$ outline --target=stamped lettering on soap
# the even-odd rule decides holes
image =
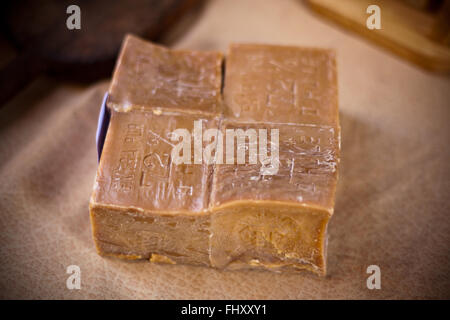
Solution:
[[[282,119],[284,123],[311,123],[328,125],[328,120],[323,118],[324,110],[328,110],[331,99],[336,94],[333,84],[335,80],[335,67],[329,63],[329,57],[333,54],[328,52],[320,54],[312,49],[301,53],[290,52],[285,54],[282,58],[271,52],[260,53],[255,49],[244,52],[246,64],[244,68],[234,70],[229,81],[235,83],[227,89],[226,98],[231,97],[231,107],[235,116],[243,118],[249,117],[256,120],[271,121],[275,118]]]
[[[143,130],[143,124],[129,123],[126,126],[125,135],[122,142],[122,148],[119,155],[118,163],[111,173],[111,189],[121,192],[128,193],[134,190],[137,174],[137,170],[139,162],[139,146],[142,140]]]

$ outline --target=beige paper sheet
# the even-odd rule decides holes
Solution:
[[[166,40],[173,47],[192,49],[217,49],[225,51],[230,42],[259,42],[337,48],[340,112],[342,131],[342,164],[335,213],[329,226],[328,277],[320,278],[308,273],[290,275],[256,271],[220,271],[201,267],[157,265],[146,262],[130,262],[97,256],[91,236],[88,206],[96,169],[95,133],[99,107],[109,80],[83,87],[49,78],[40,78],[0,111],[0,298],[129,299],[323,299],[422,298],[450,298],[450,80],[448,76],[432,74],[403,61],[353,34],[343,30],[315,15],[300,1],[265,1],[219,0],[208,3],[183,34]],[[366,285],[367,267],[374,264],[381,268],[381,290],[369,290]],[[81,270],[81,290],[69,290],[66,286],[68,265],[78,265]]]

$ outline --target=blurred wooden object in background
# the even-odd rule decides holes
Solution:
[[[450,71],[450,0],[400,0],[394,1],[390,0],[343,0],[339,1],[327,0],[307,0],[312,9],[347,28],[357,32],[406,59],[429,70],[445,72]],[[366,24],[367,20],[372,14],[367,12],[367,8],[371,5],[378,5],[380,9],[381,29],[369,29]]]
[[[446,46],[450,46],[450,0],[445,0],[437,15],[437,18],[432,31],[431,36],[432,39],[441,43],[445,44]]]
[[[418,9],[425,10],[433,10],[440,6],[442,2],[442,0],[400,0]]]

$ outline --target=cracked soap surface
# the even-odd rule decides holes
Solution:
[[[200,111],[216,113],[221,111],[220,97],[221,81],[222,54],[218,52],[207,52],[180,50],[170,50],[164,47],[152,44],[133,36],[127,36],[124,41],[122,50],[117,63],[109,91],[110,95],[109,105],[119,110],[125,111],[134,106],[145,108],[164,108],[179,109],[187,111]]]
[[[114,109],[98,172],[90,207],[95,242],[100,253],[129,259],[144,258],[153,262],[201,264],[221,268],[261,268],[277,271],[306,269],[322,275],[326,273],[326,226],[333,212],[340,144],[335,60],[333,52],[328,50],[262,45],[231,45],[226,64],[223,103],[221,93],[221,54],[212,52],[206,53],[170,50],[128,35],[125,40],[110,89],[111,97],[107,104]],[[170,132],[178,128],[185,128],[192,132],[194,121],[202,119],[202,129],[215,128],[225,134],[227,129],[267,129],[270,151],[270,130],[279,129],[279,167],[276,175],[261,175],[261,164],[190,164],[174,165],[170,155],[171,149]],[[247,140],[245,148],[257,147]]]

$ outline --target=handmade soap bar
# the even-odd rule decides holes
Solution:
[[[220,90],[222,81],[221,71],[223,58],[220,52],[201,52],[182,50],[170,50],[164,47],[147,42],[129,34],[125,39],[116,66],[109,92],[111,96],[107,105],[118,110],[126,110],[132,107],[137,108],[149,107],[179,109],[187,112],[192,111],[201,111],[213,113],[221,112]]]
[[[173,131],[179,128],[191,133],[194,129],[194,123],[200,121],[202,129],[218,128],[219,119],[214,116],[221,113],[222,54],[215,52],[199,52],[168,49],[145,41],[129,34],[124,41],[111,84],[107,104],[111,109],[112,115],[90,203],[90,212],[95,243],[100,254],[133,259],[150,259],[154,261],[172,263],[209,264],[209,217],[208,208],[213,166],[204,164],[175,164],[171,156],[171,151],[176,142],[171,140]]]
[[[279,123],[304,123],[320,125],[338,126],[337,89],[336,70],[334,52],[329,50],[266,45],[235,44],[231,45],[227,59],[225,77],[224,101],[227,107],[226,112],[227,116],[249,121],[263,121]]]
[[[99,253],[134,258],[150,258],[152,253],[166,256],[168,261],[175,261],[179,263],[209,264],[209,226],[208,205],[213,166],[204,164],[175,164],[170,156],[174,143],[171,139],[171,133],[179,127],[193,132],[194,121],[200,121],[203,130],[218,127],[218,120],[204,115],[183,114],[172,112],[161,113],[148,110],[133,110],[128,112],[113,112],[99,167],[91,203],[91,213],[94,235]]]
[[[197,88],[189,86],[179,91],[177,82],[161,82],[161,89],[149,95],[151,86],[136,79],[136,59],[151,61],[141,71],[139,78],[153,81],[147,73],[159,74],[151,65],[160,62],[159,49],[167,58],[165,68],[172,70],[173,79],[221,79],[220,72],[211,67],[204,76],[199,76],[204,56],[187,52],[177,58],[174,51],[157,47],[129,36],[122,50],[110,90],[113,112],[90,204],[90,212],[97,249],[101,254],[133,259],[149,259],[154,262],[199,264],[220,268],[259,268],[277,271],[306,269],[322,275],[326,273],[326,227],[333,212],[339,160],[340,138],[337,103],[336,69],[333,53],[327,50],[257,45],[232,45],[226,65],[223,104],[220,90],[214,92],[213,85],[201,95],[195,95]],[[189,147],[181,152],[185,162],[181,163],[173,151],[181,141],[189,141]],[[184,137],[174,136],[174,132],[185,132]],[[206,158],[208,147],[214,159]],[[187,69],[185,55],[190,57]],[[209,53],[219,60],[221,55]]]
[[[328,221],[333,213],[340,145],[340,131],[338,117],[336,72],[333,52],[326,50],[260,45],[232,45],[227,59],[224,98],[229,119],[222,122],[220,130],[225,131],[231,128],[252,129],[278,130],[279,139],[278,152],[278,162],[271,164],[276,166],[276,175],[261,175],[261,164],[243,164],[239,165],[217,164],[215,168],[210,206],[215,209],[211,219],[211,260],[213,265],[219,267],[259,267],[267,269],[306,269],[321,274],[326,272],[326,230]],[[260,158],[261,149],[255,148]]]
[[[224,120],[221,127],[222,132],[232,129],[278,131],[279,139],[278,156],[273,159],[271,169],[275,169],[276,173],[268,175],[261,173],[261,164],[216,164],[214,174],[210,206],[213,210],[211,221],[211,264],[217,267],[239,268],[252,266],[273,269],[307,269],[319,273],[325,273],[326,226],[334,208],[334,193],[337,180],[336,172],[338,161],[339,132],[336,128],[325,126],[313,126],[305,124],[244,123],[233,120]],[[258,145],[256,149],[258,160],[264,155]],[[251,149],[250,143],[246,146]]]

